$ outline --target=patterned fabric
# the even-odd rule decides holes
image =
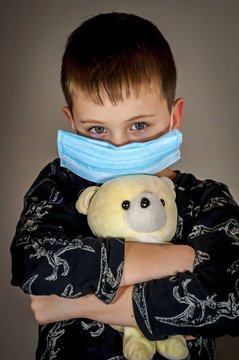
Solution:
[[[189,244],[196,250],[196,257],[194,273],[184,272],[167,278],[134,285],[133,298],[134,311],[138,325],[148,339],[160,339],[172,334],[188,334],[196,336],[196,340],[188,342],[190,353],[189,358],[193,360],[215,360],[215,349],[213,337],[229,334],[235,336],[239,336],[239,209],[225,185],[211,180],[199,181],[193,175],[178,173],[174,180],[177,194],[178,218],[177,230],[173,242],[177,244]],[[42,171],[24,198],[24,208],[11,246],[12,260],[12,284],[21,287],[26,294],[54,294],[72,298],[94,293],[104,302],[110,303],[118,289],[123,269],[124,251],[124,239],[96,239],[92,234],[87,224],[85,216],[78,214],[74,206],[81,190],[93,184],[60,167],[58,158]],[[77,319],[39,327],[39,339],[36,355],[36,360],[71,360],[76,359],[93,360],[123,360],[121,335],[109,326],[92,320]],[[154,360],[164,359],[160,355],[155,354]]]
[[[16,234],[11,247],[12,255],[12,284],[19,286],[28,294],[40,295],[55,294],[66,297],[77,297],[88,294],[94,293],[103,301],[107,303],[111,302],[118,288],[123,268],[124,244],[123,239],[98,239],[94,238],[87,224],[86,216],[78,214],[75,204],[80,192],[91,183],[76,176],[67,170],[60,167],[58,159],[47,166],[40,174],[24,198],[24,209],[17,227]]]

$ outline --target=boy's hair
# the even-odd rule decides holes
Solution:
[[[149,21],[133,14],[129,14],[112,12],[113,13],[100,14],[89,19],[84,22],[75,30],[69,35],[62,61],[61,78],[61,84],[66,101],[71,111],[73,106],[72,97],[74,88],[79,90],[92,101],[99,105],[103,105],[105,96],[114,104],[123,100],[124,96],[129,97],[132,90],[140,89],[141,85],[149,85],[155,81],[159,84],[159,88],[167,101],[168,108],[171,110],[175,97],[176,83],[176,68],[173,56],[170,47],[168,43],[156,26]]]

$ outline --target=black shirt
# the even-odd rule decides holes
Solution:
[[[239,209],[225,185],[211,180],[200,181],[192,175],[178,172],[174,180],[178,213],[177,231],[172,241],[175,244],[188,244],[196,250],[196,259],[193,273],[185,272],[169,277],[134,285],[133,304],[137,324],[146,337],[152,340],[157,340],[173,334],[192,335],[197,339],[188,342],[191,360],[207,360],[215,358],[214,337],[229,334],[235,336],[239,336]],[[87,224],[86,216],[79,214],[75,208],[75,204],[81,191],[92,184],[88,181],[77,176],[68,170],[60,167],[58,158],[44,168],[25,196],[23,212],[17,226],[16,233],[11,246],[12,262],[12,284],[21,287],[24,293],[38,295],[54,294],[66,297],[77,297],[93,293],[106,303],[111,302],[118,288],[123,267],[124,253],[124,241],[120,239],[98,239],[93,236]],[[122,349],[122,336],[108,325],[85,319],[75,319],[39,327],[39,340],[35,359],[79,360],[123,360]],[[158,353],[153,359],[163,359]],[[114,280],[108,278],[109,272]]]

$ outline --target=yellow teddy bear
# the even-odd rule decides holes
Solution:
[[[93,233],[99,237],[118,237],[125,238],[126,241],[137,241],[155,243],[166,243],[170,242],[174,235],[176,230],[177,220],[177,209],[175,199],[176,195],[174,189],[174,184],[169,178],[146,175],[130,175],[116,178],[106,182],[101,186],[91,186],[87,188],[81,193],[76,205],[77,210],[81,213],[87,215],[87,221]],[[123,332],[123,352],[125,357],[129,360],[147,360],[151,359],[156,351],[168,359],[175,360],[185,359],[188,355],[188,349],[184,337],[179,335],[172,336],[165,340],[153,341],[146,339],[139,329],[129,327],[111,326],[119,331]]]

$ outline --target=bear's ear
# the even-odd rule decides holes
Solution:
[[[161,180],[172,189],[174,190],[174,184],[172,180],[169,178],[164,176],[159,178],[161,179]]]
[[[97,186],[91,186],[87,188],[86,188],[80,195],[76,203],[76,209],[77,209],[79,213],[86,215],[88,211],[89,206],[92,199],[98,190],[100,188]]]
[[[166,177],[160,177],[160,178],[164,184],[165,183],[167,185],[168,185],[172,192],[174,196],[174,198],[176,198],[175,187],[173,182],[170,178]]]

